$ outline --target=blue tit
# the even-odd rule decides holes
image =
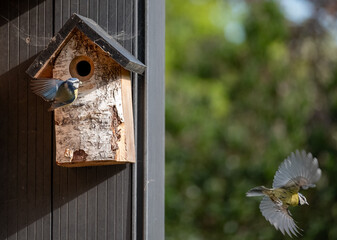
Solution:
[[[304,205],[304,204],[309,205],[304,195],[299,193],[300,189],[306,189],[314,187],[316,182],[321,178],[321,169],[319,168],[317,159],[313,157],[311,153],[307,153],[304,151],[299,152],[298,150],[294,153],[293,153],[281,163],[274,177],[272,188],[268,188],[261,186],[253,188],[246,193],[246,196],[250,197],[257,196],[264,196],[260,204],[260,210],[262,214],[276,229],[281,231],[285,235],[286,232],[289,236],[300,234],[299,230],[301,230],[295,223],[289,210],[287,209],[291,206]]]
[[[32,92],[43,98],[45,101],[52,102],[52,104],[48,111],[52,111],[60,107],[70,104],[75,101],[78,95],[78,89],[81,82],[78,78],[70,78],[64,81],[57,79],[35,79],[31,81],[31,88]]]

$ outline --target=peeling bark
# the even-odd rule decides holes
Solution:
[[[57,164],[64,166],[76,166],[101,165],[124,162],[134,162],[134,151],[133,128],[132,113],[131,84],[124,84],[124,81],[130,81],[128,72],[127,75],[124,70],[101,49],[79,31],[65,45],[55,60],[53,71],[53,77],[65,80],[71,77],[69,69],[69,65],[74,58],[78,56],[86,56],[93,60],[94,68],[94,74],[88,79],[79,79],[84,83],[79,89],[78,99],[72,104],[55,110],[56,157]],[[125,100],[124,94],[129,95],[128,100]],[[125,119],[125,111],[127,114],[127,119]],[[125,134],[131,134],[131,138]]]

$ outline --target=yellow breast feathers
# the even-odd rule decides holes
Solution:
[[[275,188],[277,189],[272,189],[266,193],[271,199],[273,202],[282,201],[283,204],[290,206],[295,206],[299,204],[299,197],[297,192],[282,188]]]
[[[76,99],[78,95],[78,89],[76,89],[74,90],[75,98]]]

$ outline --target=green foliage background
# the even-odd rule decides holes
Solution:
[[[312,18],[300,24],[291,23],[282,12],[278,1],[172,0],[166,0],[166,180],[166,240],[231,239],[288,239],[270,225],[259,212],[259,199],[245,197],[246,190],[258,185],[271,186],[274,174],[282,160],[297,149],[305,149],[318,158],[323,174],[316,188],[303,192],[310,205],[297,207],[291,210],[299,226],[304,230],[302,239],[337,239],[337,161],[337,41],[320,22],[319,13],[329,10],[323,1],[315,1],[315,13]],[[233,25],[237,31],[225,36],[224,30]]]

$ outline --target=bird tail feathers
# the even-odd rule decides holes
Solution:
[[[264,196],[264,194],[265,196],[264,191],[269,190],[269,189],[263,186],[257,186],[259,187],[255,187],[249,190],[246,194],[247,197]]]

